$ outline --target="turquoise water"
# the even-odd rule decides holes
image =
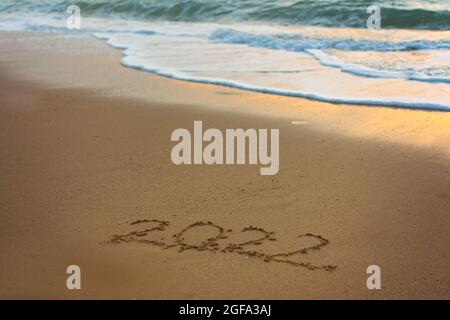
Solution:
[[[377,1],[381,9],[381,30],[368,30],[365,24],[370,14],[366,12],[372,1],[346,1],[318,0],[314,1],[224,0],[173,0],[77,1],[48,0],[38,1],[25,0],[19,1],[3,0],[0,4],[0,30],[11,31],[55,32],[66,34],[92,35],[123,51],[123,66],[182,80],[209,83],[249,90],[339,103],[414,108],[450,111],[450,1],[425,0],[417,1],[400,0],[394,1]],[[67,6],[75,3],[81,7],[82,30],[67,30]]]
[[[105,0],[78,1],[66,0],[3,0],[0,4],[0,11],[20,11],[24,12],[37,11],[45,13],[60,12],[72,4],[78,4],[85,15],[108,17],[114,16],[129,19],[135,19],[151,21],[159,20],[197,22],[236,22],[251,21],[268,22],[292,25],[308,25],[334,27],[344,27],[365,28],[366,8],[375,2],[383,8],[383,28],[446,30],[450,29],[450,1],[444,0],[422,0],[418,1],[410,0],[381,1],[365,0],[305,0],[301,1],[285,0],[227,0],[223,1],[211,0]]]

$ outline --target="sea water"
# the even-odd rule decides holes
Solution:
[[[273,94],[301,97],[335,103],[414,108],[450,111],[450,1],[429,0],[411,1],[377,1],[381,11],[381,30],[367,29],[368,9],[373,1],[337,1],[327,0],[309,1],[229,0],[225,1],[205,0],[170,0],[80,1],[81,30],[69,30],[66,25],[67,9],[74,2],[57,0],[34,1],[30,0],[16,1],[5,0],[0,3],[0,30],[10,31],[14,30],[84,34],[91,35],[123,51],[123,66],[182,80],[214,84]]]

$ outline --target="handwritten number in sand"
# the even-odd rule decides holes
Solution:
[[[115,244],[135,242],[148,244],[158,246],[165,249],[169,248],[178,247],[180,252],[191,249],[199,251],[219,252],[228,253],[237,253],[249,257],[258,258],[268,262],[274,262],[283,263],[312,270],[318,270],[333,271],[338,267],[331,265],[317,265],[307,262],[298,262],[288,259],[296,255],[306,255],[311,252],[319,250],[328,245],[330,241],[321,236],[308,233],[300,235],[299,238],[310,238],[317,242],[316,244],[299,249],[287,252],[272,254],[267,254],[262,251],[246,249],[250,246],[258,246],[267,241],[275,241],[274,232],[269,232],[264,229],[259,227],[251,226],[244,228],[241,232],[255,232],[259,234],[256,238],[239,243],[230,243],[221,249],[219,243],[220,241],[229,237],[225,235],[233,230],[226,230],[220,226],[208,221],[200,221],[193,223],[182,230],[178,233],[173,235],[174,241],[172,244],[168,244],[163,241],[150,239],[147,237],[150,233],[158,231],[165,231],[167,226],[169,226],[169,222],[155,219],[136,220],[128,225],[134,226],[143,226],[144,229],[130,232],[126,234],[114,234],[109,243]],[[188,231],[196,230],[197,235],[199,230],[209,230],[215,231],[214,235],[202,240],[197,243],[189,243],[186,238]]]
[[[262,228],[253,226],[250,226],[243,229],[242,232],[255,231],[263,235],[258,238],[235,244],[233,243],[228,244],[226,248],[221,251],[224,252],[234,252],[245,255],[253,257],[265,258],[266,254],[260,251],[254,250],[246,250],[243,248],[250,246],[261,245],[264,241],[269,240],[276,240],[273,238],[271,238],[272,232],[267,231]]]
[[[291,257],[297,255],[306,255],[312,251],[317,251],[329,244],[329,240],[326,239],[319,235],[315,235],[310,233],[306,233],[299,236],[299,238],[311,238],[319,242],[316,244],[296,250],[291,251],[267,256],[268,260],[276,262],[283,263],[306,268],[312,270],[323,269],[327,271],[334,271],[336,268],[336,266],[328,265],[321,266],[313,264],[309,262],[298,262],[291,260],[282,258]]]
[[[149,235],[151,232],[158,231],[165,231],[167,226],[170,225],[168,221],[159,220],[155,219],[145,219],[141,220],[137,220],[128,224],[134,226],[146,226],[146,228],[137,231],[133,231],[129,233],[125,234],[118,234],[114,235],[110,241],[111,243],[134,242],[156,245],[164,248],[168,248],[176,246],[175,244],[169,245],[164,242],[156,240],[152,240],[144,237]]]
[[[176,243],[179,247],[180,252],[185,250],[194,249],[200,251],[204,251],[206,250],[215,252],[215,251],[219,250],[219,244],[216,242],[220,239],[226,238],[224,234],[225,230],[221,227],[209,221],[206,222],[200,221],[192,224],[185,228],[179,233],[174,235],[175,239],[176,239]],[[189,244],[185,242],[184,236],[187,231],[196,228],[209,228],[216,229],[217,234],[214,236],[202,241],[198,244]]]

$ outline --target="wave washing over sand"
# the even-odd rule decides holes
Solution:
[[[382,10],[382,26],[396,29],[369,30],[364,28],[368,16],[364,0],[353,6],[351,11],[341,3],[336,12],[345,12],[339,19],[322,10],[324,6],[305,8],[309,1],[287,2],[284,6],[263,1],[248,7],[237,1],[230,1],[218,8],[215,2],[195,1],[168,1],[163,3],[156,1],[113,1],[108,4],[102,1],[86,1],[81,3],[82,29],[76,32],[67,30],[65,9],[70,4],[66,1],[23,1],[22,5],[6,1],[0,7],[0,30],[19,30],[91,34],[124,51],[123,65],[177,79],[227,86],[275,94],[308,98],[327,102],[428,109],[450,111],[450,42],[449,5],[442,1],[420,1],[418,8],[404,2],[396,6],[387,0]],[[389,16],[396,11],[399,18],[396,25]],[[294,9],[300,14],[296,20],[291,14]],[[307,8],[313,13],[307,16],[301,16]],[[409,18],[401,24],[403,17]]]

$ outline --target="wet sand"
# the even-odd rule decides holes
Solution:
[[[298,99],[272,96],[206,85],[194,84],[162,78],[120,66],[120,53],[93,39],[17,33],[0,33],[0,166],[0,299],[21,298],[220,299],[385,299],[400,298],[449,299],[450,187],[449,134],[449,113],[333,105]],[[202,120],[206,128],[280,128],[280,172],[275,176],[259,176],[259,166],[174,166],[170,160],[170,133],[177,128],[192,128],[193,120]],[[82,274],[82,290],[66,290],[66,267],[72,264],[80,265]],[[382,272],[382,289],[370,291],[366,286],[368,265],[380,265]]]

